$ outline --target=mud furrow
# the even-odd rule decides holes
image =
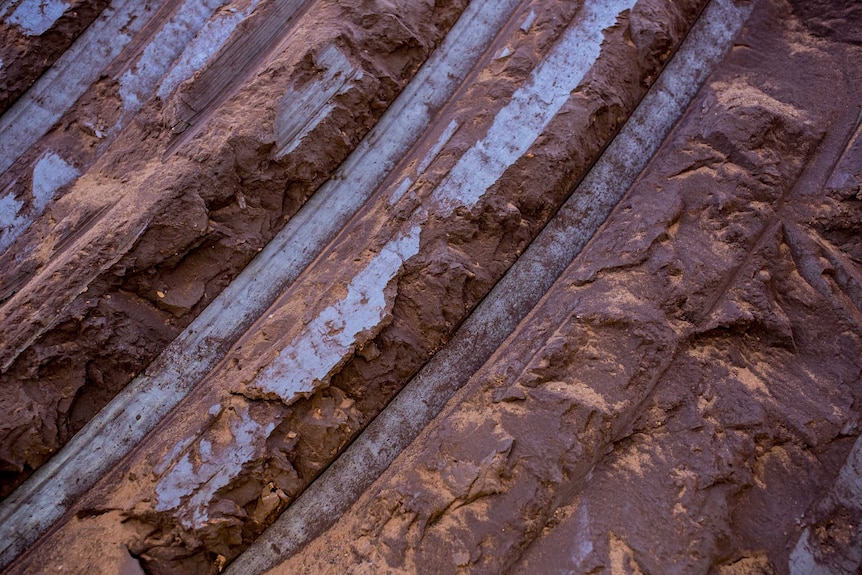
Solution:
[[[0,564],[4,572],[327,573],[855,573],[862,557],[859,452],[862,397],[862,193],[859,79],[862,75],[862,8],[843,0],[519,0],[424,2],[401,0],[179,0],[142,6],[148,17],[114,51],[78,69],[103,71],[42,128],[0,178],[0,271],[0,474],[0,496],[38,470],[0,505]],[[34,36],[61,26],[68,3],[38,2],[40,10],[15,25]],[[108,40],[87,34],[114,17],[109,6],[66,53]],[[39,109],[39,82],[11,110]],[[37,4],[12,0],[0,4],[2,18]],[[62,57],[42,79],[75,67]]]
[[[446,402],[490,356],[534,306],[584,245],[641,171],[689,103],[695,92],[730,46],[730,42],[750,12],[750,7],[741,9],[728,2],[712,2],[625,125],[559,211],[449,341],[349,447],[338,457],[252,546],[229,566],[228,573],[239,574],[259,573],[301,549],[340,517],[444,406]]]
[[[198,568],[232,559],[388,400],[445,340],[535,235],[644,93],[644,87],[684,34],[700,7],[644,3],[600,6],[587,3],[580,9],[536,2],[535,32],[517,32],[509,45],[510,55],[493,61],[453,117],[437,119],[442,125],[472,119],[471,129],[457,131],[407,190],[384,188],[250,330],[211,374],[160,424],[141,447],[96,486],[77,508],[98,523],[125,517],[149,536],[130,545],[149,570]],[[521,163],[568,166],[527,192]],[[138,496],[120,512],[115,498],[130,477]],[[75,527],[66,523],[39,548],[57,549],[52,541],[68,540]],[[180,533],[190,534],[183,545],[169,544]],[[637,34],[647,26],[657,33]],[[142,472],[154,463],[157,473]],[[263,466],[262,473],[247,473]]]
[[[857,69],[820,73],[834,55],[856,53],[852,46],[812,39],[788,2],[760,2],[738,41],[759,55],[754,62],[737,48],[730,53],[610,218],[518,328],[408,448],[330,529],[271,572],[446,572],[583,573],[604,572],[721,573],[854,572],[858,567],[858,454],[860,326],[855,319],[834,311],[832,292],[809,288],[775,223],[779,213],[802,227],[820,227],[837,214],[829,233],[842,239],[841,250],[856,250],[848,229],[857,229],[860,206],[853,187],[815,192],[807,165],[827,166],[843,152],[840,145],[819,146],[824,128],[814,118],[855,115],[862,103],[851,86]],[[820,86],[833,86],[840,96],[828,102],[795,89],[800,78]],[[802,44],[810,50],[795,52],[790,73],[785,55]],[[821,503],[822,486],[836,487]],[[826,141],[842,142],[843,128]],[[833,283],[828,272],[819,281]]]
[[[412,144],[412,137],[431,122],[433,111],[442,107],[497,33],[508,15],[517,6],[517,2],[472,4],[425,66],[338,171],[311,199],[237,279],[164,352],[142,377],[138,378],[38,474],[9,497],[0,510],[10,533],[20,534],[13,550],[19,550],[62,514],[64,510],[154,426],[221,358],[225,349],[317,255],[373,191]],[[63,486],[64,493],[57,498],[57,486]]]
[[[152,114],[163,110],[161,99],[153,99],[95,163],[18,241],[35,242],[22,254],[10,255],[10,274],[31,272],[31,277],[0,308],[4,328],[2,333],[3,387],[28,406],[2,425],[11,433],[24,427],[27,440],[2,444],[7,490],[38,466],[147,365],[220,292],[330,175],[380,116],[457,18],[464,3],[403,9],[400,23],[384,19],[358,25],[376,6],[345,1],[304,12],[300,28],[235,95],[211,117],[198,137],[194,157],[176,154],[164,164],[160,158],[171,136],[165,122],[154,122]],[[358,72],[333,99],[327,116],[287,154],[275,154],[275,121],[278,115],[312,113],[294,108],[297,102],[282,99],[286,92],[313,86],[319,73],[314,59],[343,39],[355,47],[350,63]],[[57,254],[58,245],[89,219],[91,228]],[[135,72],[153,78],[145,63],[159,54],[142,50]],[[61,427],[32,425],[33,418],[61,422]],[[88,216],[111,205],[95,223]],[[101,328],[106,320],[115,327],[113,336]],[[238,107],[247,120],[240,121],[231,106]],[[387,50],[374,49],[382,37]],[[259,105],[245,107],[251,97]],[[194,78],[185,89],[194,90]]]
[[[133,35],[148,22],[158,4],[126,2],[117,2],[106,9],[86,31],[40,79],[30,90],[27,97],[18,101],[0,119],[0,173],[5,172],[14,161],[50,129],[62,115],[98,77],[101,72],[125,47],[132,39]]]
[[[308,0],[274,0],[267,8],[259,10],[255,15],[256,22],[247,22],[240,34],[235,35],[208,63],[206,67],[196,73],[194,90],[186,93],[181,90],[177,98],[181,100],[183,105],[176,114],[171,129],[177,136],[168,146],[165,154],[171,154],[194,136],[199,126],[204,123],[209,115],[232,95],[240,84],[254,73],[267,56],[286,40],[288,32],[309,5]]]
[[[0,46],[0,114],[4,113],[69,47],[84,30],[95,20],[108,4],[108,0],[77,0],[70,2],[41,2],[37,0],[24,0],[19,2],[9,2],[0,7],[0,36],[3,40]]]

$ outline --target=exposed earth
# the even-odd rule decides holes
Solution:
[[[314,573],[853,574],[862,572],[862,5],[854,0],[173,0],[6,0],[0,3],[0,408],[0,563],[2,573]]]

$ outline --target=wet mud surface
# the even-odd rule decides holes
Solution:
[[[332,245],[228,352],[225,359],[124,462],[95,487],[74,510],[75,516],[42,545],[47,553],[25,570],[59,559],[54,553],[77,555],[80,564],[97,565],[90,541],[98,536],[124,545],[149,573],[205,572],[231,560],[250,543],[383,407],[447,338],[545,223],[636,104],[703,4],[673,5],[663,2],[639,2],[633,9],[611,14],[598,62],[561,97],[559,112],[549,117],[539,139],[482,190],[477,202],[461,196],[471,179],[452,180],[480,141],[495,129],[493,121],[510,100],[517,102],[519,85],[541,80],[531,77],[543,59],[552,62],[583,15],[579,7],[536,1],[529,33],[514,26],[502,48],[511,54],[493,57],[477,71],[464,92],[443,111],[435,124],[465,126],[451,134],[443,133],[432,155],[422,145],[414,152],[417,162],[403,162],[403,175],[416,174],[415,182],[404,193],[399,186],[384,187],[359,213]]]
[[[824,32],[823,17],[778,1],[760,3],[733,51],[614,214],[520,328],[390,469],[331,530],[273,572],[753,573],[847,572],[858,570],[859,507],[828,494],[858,437],[862,331],[859,294],[859,223],[862,216],[857,155],[860,101],[852,86],[858,77],[857,19],[842,27],[842,37]],[[821,90],[836,96],[824,101]]]
[[[199,123],[192,144],[177,148],[176,109],[202,90],[223,92],[231,86],[197,81],[210,78],[201,70],[164,101],[155,96],[121,133],[111,136],[109,125],[125,116],[120,84],[103,79],[94,86],[28,154],[37,168],[33,169],[26,156],[2,176],[14,187],[37,189],[38,167],[52,148],[61,150],[76,172],[90,167],[42,216],[37,218],[0,257],[4,271],[0,321],[4,326],[0,399],[13,415],[0,424],[3,495],[37,468],[155,357],[221,290],[276,233],[360,140],[456,19],[464,2],[403,9],[400,18],[381,16],[377,6],[344,2],[305,13],[298,29],[227,102]],[[314,81],[334,66],[340,82],[327,107],[305,133],[278,134],[279,114],[294,114],[290,91],[317,90]],[[272,14],[266,12],[247,26],[249,35]],[[298,135],[302,144],[285,150]],[[231,62],[234,73],[243,67]],[[276,47],[284,39],[272,37]]]
[[[862,564],[862,233],[862,11],[853,1],[758,0],[740,34],[624,199],[526,318],[416,439],[338,521],[270,573],[856,573]],[[3,573],[219,573],[267,530],[449,340],[538,234],[626,121],[708,2],[651,0],[565,3],[525,0],[515,10],[447,104],[429,112],[428,126],[371,197],[316,258],[236,340],[212,342],[220,361],[151,432]],[[1,235],[0,335],[0,453],[0,495],[6,496],[43,464],[179,335],[326,182],[438,47],[468,2],[342,2],[226,4],[214,14],[250,13],[216,55],[168,91],[151,82],[147,99],[130,107],[127,70],[145,69],[145,32],[0,178],[0,184],[21,207]]]
[[[38,2],[21,2],[16,5],[9,4],[2,13],[3,19],[0,23],[0,63],[0,114],[6,111],[36,80],[45,70],[49,69],[77,38],[109,4],[109,0],[76,0],[67,3],[47,2],[45,6],[40,6]]]

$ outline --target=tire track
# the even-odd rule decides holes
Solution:
[[[155,456],[163,480],[154,486],[158,497],[152,500],[157,513],[166,513],[178,517],[177,529],[186,523],[197,529],[214,512],[209,497],[217,490],[231,482],[237,470],[233,464],[222,469],[211,469],[209,462],[192,471],[192,477],[185,477],[175,463],[186,459],[200,448],[207,452],[205,445],[217,446],[220,460],[240,462],[263,447],[259,441],[232,443],[196,441],[195,433],[218,432],[223,425],[228,425],[234,437],[241,431],[242,437],[264,435],[272,431],[270,425],[284,415],[273,413],[262,426],[261,410],[282,409],[274,402],[258,402],[257,397],[272,399],[274,394],[287,404],[295,402],[291,389],[306,393],[307,381],[294,381],[297,370],[281,368],[290,366],[292,345],[301,346],[307,342],[313,355],[321,359],[320,370],[314,369],[310,375],[315,381],[310,382],[314,387],[324,371],[330,370],[332,361],[338,364],[345,353],[349,355],[355,344],[357,349],[380,329],[380,324],[371,325],[385,317],[394,293],[384,287],[382,304],[378,297],[382,282],[388,286],[393,277],[416,273],[424,268],[418,260],[410,272],[402,271],[403,260],[413,258],[420,243],[419,230],[424,226],[439,234],[447,229],[432,227],[445,224],[446,218],[457,212],[461,218],[478,204],[481,210],[497,208],[509,188],[503,185],[507,173],[523,178],[523,171],[509,164],[519,160],[551,161],[543,143],[551,134],[572,133],[567,120],[576,116],[564,106],[574,106],[580,96],[571,96],[591,67],[590,54],[600,55],[604,29],[611,29],[614,37],[613,45],[628,45],[622,42],[623,27],[614,25],[627,4],[614,3],[612,7],[590,5],[582,22],[564,31],[544,31],[554,38],[552,53],[530,72],[530,80],[520,88],[514,82],[512,89],[514,93],[509,104],[485,111],[484,126],[471,134],[449,134],[449,130],[443,130],[442,146],[433,146],[415,158],[416,165],[427,164],[427,172],[417,178],[418,187],[411,186],[402,191],[390,188],[380,191],[374,199],[379,209],[361,212],[344,230],[327,251],[318,258],[313,266],[305,271],[301,288],[298,281],[290,290],[296,297],[290,299],[295,304],[272,307],[265,326],[251,340],[246,338],[236,347],[231,360],[220,365],[206,381],[206,386],[200,386],[167,420],[160,423],[145,445],[139,446],[128,461],[122,463],[96,491],[107,495],[112,489],[104,487],[122,476],[135,477],[149,482],[135,471],[129,475],[118,469]],[[474,169],[476,154],[493,141],[493,146],[498,146],[499,119],[520,115],[532,118],[524,124],[524,133],[510,133],[505,136],[512,146],[500,163],[489,162],[487,173]],[[319,344],[305,334],[328,324],[330,315],[334,314],[333,322],[339,321],[339,312],[352,305],[369,306],[371,322],[355,326],[346,321],[340,332],[333,332]],[[553,196],[539,191],[544,207],[531,215],[540,227],[554,209],[557,196],[567,194],[571,183],[563,184],[570,175],[552,176],[545,186],[553,186]],[[85,517],[92,517],[94,521],[113,521],[118,516],[112,503],[81,502]],[[612,64],[609,58],[590,80],[604,95],[589,101],[593,109],[604,110],[605,98],[612,98],[613,87],[601,84],[607,70]],[[343,273],[346,267],[358,270],[355,280],[340,286],[326,279],[328,270],[340,269]],[[621,117],[597,125],[592,123],[578,129],[598,131],[596,138],[607,138]],[[197,477],[199,472],[219,479],[198,491],[187,492],[187,479],[196,484],[203,476]],[[626,94],[617,114],[627,114],[642,93]],[[506,261],[494,269],[494,274],[499,274],[519,250],[516,245],[505,246]],[[183,413],[208,413],[219,425],[181,417]],[[185,441],[172,447],[159,437],[180,437],[186,431],[190,432],[191,442]],[[261,377],[248,381],[245,375],[235,378],[227,373],[239,366],[247,374],[261,372]],[[49,537],[50,542],[67,537],[69,526],[59,526]],[[469,304],[455,314],[451,322],[458,323],[470,310]],[[312,306],[304,313],[305,319],[297,321],[292,315],[302,310],[301,305]],[[462,198],[457,194],[461,183],[469,184],[463,190],[473,191]],[[597,153],[602,146],[597,142],[590,142],[589,154]],[[631,61],[632,68],[628,73],[635,75],[642,72],[638,65]],[[493,283],[493,276],[482,280],[481,290]],[[437,318],[441,332],[452,325]],[[275,335],[280,341],[263,344],[269,335]],[[273,353],[286,344],[278,355],[282,360],[273,361]],[[539,112],[534,117],[527,114],[533,104]],[[421,257],[431,257],[434,244],[430,244],[432,251],[424,250]],[[658,50],[651,44],[642,44],[642,50]],[[331,285],[324,294],[314,286]],[[463,113],[476,118],[475,112],[467,107]],[[481,190],[490,181],[493,185],[487,194]],[[374,218],[361,221],[360,215],[373,214]],[[460,247],[468,255],[477,248]],[[176,433],[175,424],[187,429],[181,433]],[[35,557],[31,550],[25,561],[34,561]],[[531,147],[543,133],[546,139]],[[148,555],[150,551],[135,550],[135,554]],[[159,556],[150,554],[148,561],[157,561]],[[268,378],[267,364],[271,367],[273,378]],[[422,176],[429,176],[429,184],[423,184]],[[216,395],[217,406],[212,403],[211,392]],[[42,542],[42,549],[50,549],[52,545]],[[536,99],[539,93],[545,100],[540,104]],[[227,380],[234,382],[227,388],[222,387]],[[375,305],[384,317],[374,314]],[[374,280],[369,283],[360,278],[366,276]],[[570,50],[575,45],[581,46],[581,51]],[[357,237],[362,237],[365,243],[355,243]],[[465,224],[477,225],[465,217]],[[691,8],[684,17],[694,16]],[[464,209],[459,211],[456,205],[459,201]],[[464,180],[465,174],[477,181]],[[551,50],[546,39],[544,50]],[[262,344],[269,349],[254,349]],[[210,523],[217,529],[221,522]],[[309,364],[302,369],[312,369],[314,365]],[[580,163],[573,170],[584,169]],[[255,510],[255,517],[265,512]],[[434,156],[426,162],[424,156]],[[584,35],[581,44],[578,34]],[[640,85],[636,80],[629,85]],[[486,273],[477,267],[477,272]]]
[[[451,339],[366,429],[247,551],[228,567],[227,575],[256,575],[287,559],[332,525],[435,417],[455,392],[480,368],[538,302],[591,237],[652,157],[698,90],[729,49],[731,42],[750,14],[752,5],[741,7],[728,0],[713,0],[631,117],[548,225],[470,316]]]
[[[19,396],[25,408],[0,425],[4,438],[25,436],[23,441],[3,440],[0,455],[5,464],[3,495],[73,434],[106,402],[141,370],[267,242],[326,179],[372,125],[444,35],[464,6],[460,0],[441,9],[403,7],[408,26],[393,31],[388,20],[364,26],[352,23],[374,6],[350,1],[319,6],[303,17],[323,24],[305,26],[241,91],[259,104],[246,110],[241,102],[233,104],[248,119],[239,122],[235,113],[219,110],[210,121],[233,126],[225,130],[208,125],[206,144],[197,144],[197,158],[173,157],[164,166],[159,158],[165,132],[153,124],[152,116],[140,118],[54,208],[52,214],[68,212],[57,227],[46,215],[28,235],[29,240],[44,232],[43,244],[15,255],[8,277],[31,274],[29,283],[11,279],[22,288],[2,307],[5,328],[2,335],[4,362],[15,356],[2,378],[6,393]],[[283,104],[284,90],[314,88],[316,71],[305,66],[345,34],[359,45],[351,65],[359,71],[334,98],[332,110],[290,154],[269,158],[267,152],[273,116],[311,114],[310,110],[297,109],[298,100]],[[109,364],[110,380],[80,372],[55,378],[47,375],[69,348],[77,354],[76,365]],[[58,257],[55,251],[66,231],[77,227],[104,204],[114,202],[112,208]],[[403,43],[422,47],[393,56],[388,51],[372,57],[360,48],[384,35],[390,47]],[[58,430],[29,426],[34,416],[39,420],[58,420]],[[145,48],[136,67],[146,77],[151,54]],[[67,424],[64,412],[88,405],[81,417]],[[60,347],[47,342],[54,334],[66,342]],[[208,155],[208,170],[201,170],[199,155]],[[121,325],[117,337],[104,338],[108,330]],[[67,396],[57,404],[43,394]],[[248,151],[264,153],[263,164]],[[190,276],[197,285],[177,284]],[[134,170],[125,169],[129,161],[140,162]],[[133,285],[117,286],[117,277]],[[198,50],[194,41],[185,52]],[[99,327],[107,319],[107,330]]]
[[[162,354],[142,377],[137,378],[65,447],[0,505],[0,540],[7,542],[0,554],[0,564],[6,564],[32,542],[163,418],[218,361],[226,346],[269,306],[269,302],[309,264],[373,191],[412,144],[411,137],[429,123],[433,112],[451,97],[518,2],[502,1],[472,3],[442,44],[384,116],[337,172],[308,202],[249,266]]]

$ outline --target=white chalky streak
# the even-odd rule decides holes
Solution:
[[[388,310],[384,291],[386,287],[396,276],[405,260],[418,253],[421,227],[416,224],[407,234],[401,235],[390,241],[349,284],[344,298],[321,312],[292,343],[283,349],[272,363],[262,371],[250,388],[264,393],[277,395],[284,403],[292,403],[299,395],[312,392],[319,382],[325,381],[336,367],[342,363],[359,342],[358,337],[380,325]]]
[[[421,174],[427,170],[433,160],[439,155],[443,148],[449,141],[460,126],[459,122],[452,120],[435,144],[431,148],[423,159],[416,168],[416,173]]]
[[[533,24],[535,20],[536,16],[535,10],[531,10],[527,17],[522,24],[520,28],[524,33],[528,33]]]
[[[444,106],[521,0],[489,0],[471,3],[440,45],[332,179],[322,186],[253,261],[151,365],[119,394],[63,448],[0,504],[0,569],[28,546],[68,509],[70,503],[87,490],[160,421],[221,358],[219,346],[234,340],[277,296],[311,262],[376,189],[429,123],[434,110]],[[0,218],[6,212],[16,212],[14,204],[5,209],[0,203]]]
[[[438,352],[336,461],[241,555],[228,566],[227,575],[256,575],[295,553],[346,512],[353,503],[441,410],[453,393],[478,369],[534,306],[595,232],[656,151],[708,76],[713,72],[753,9],[754,3],[737,4],[734,0],[713,0],[628,122],[562,208],[460,328],[450,342]]]
[[[77,169],[67,163],[58,155],[49,151],[40,158],[33,170],[32,183],[33,205],[37,214],[41,213],[52,199],[58,189],[72,181],[80,175]]]
[[[165,456],[161,462],[154,466],[153,471],[158,475],[160,475],[167,471],[174,462],[178,460],[179,456],[194,442],[194,436],[184,438],[178,442],[170,452]]]
[[[165,76],[157,90],[158,97],[163,100],[167,98],[178,85],[189,78],[207,62],[224,44],[239,24],[246,19],[257,5],[260,0],[253,0],[245,10],[220,14],[205,23],[197,34],[187,45],[180,56],[176,64]]]
[[[6,20],[7,23],[19,26],[27,36],[37,36],[47,32],[71,5],[67,2],[56,0],[22,0]]]
[[[0,198],[0,252],[4,251],[45,209],[59,189],[74,180],[80,175],[79,171],[53,152],[47,151],[40,158],[34,167],[32,175],[32,202],[30,210],[22,210],[24,203],[16,199],[10,194]]]
[[[4,251],[20,233],[20,230],[26,225],[28,221],[21,213],[24,203],[9,194],[0,198],[0,252]]]
[[[576,518],[578,525],[577,534],[571,548],[571,557],[573,564],[582,569],[586,572],[588,569],[586,563],[593,551],[594,547],[591,536],[589,521],[589,514],[586,502],[583,502],[578,509]]]
[[[422,159],[417,165],[413,171],[417,174],[421,174],[425,172],[430,165],[437,157],[445,146],[456,132],[460,125],[457,121],[452,120],[434,144],[426,153]],[[398,203],[414,183],[414,179],[409,177],[405,177],[393,192],[389,200],[390,205],[394,205]]]
[[[184,3],[175,14],[149,42],[137,62],[119,78],[120,92],[125,112],[137,112],[151,95],[157,84],[171,64],[180,57],[180,61],[172,68],[159,88],[159,94],[168,89],[168,79],[186,78],[193,72],[185,69],[187,54],[203,37],[208,42],[213,42],[213,35],[203,33],[196,36],[202,29],[204,33],[214,25],[210,19],[216,10],[228,0],[191,0]],[[201,52],[199,66],[203,64],[209,56],[209,52]]]
[[[354,78],[361,79],[363,72],[355,70],[349,61],[339,49],[333,45],[329,45],[315,58],[315,66],[325,69],[314,82],[310,82],[299,90],[289,90],[279,104],[276,122],[278,152],[277,157],[282,157],[293,151],[301,142],[333,109],[331,99],[336,95],[343,92]],[[309,111],[317,111],[309,118]]]
[[[576,25],[567,29],[562,39],[532,74],[526,83],[514,93],[509,103],[499,111],[485,137],[469,149],[434,192],[434,199],[443,209],[444,215],[459,206],[473,207],[487,190],[497,181],[508,168],[528,150],[569,98],[598,57],[604,37],[603,31],[616,23],[620,14],[634,5],[637,0],[608,0],[604,2],[589,2],[584,5]]]
[[[117,0],[105,9],[78,39],[0,119],[0,175],[4,172],[28,149],[40,138],[46,134],[76,100],[96,81],[106,68],[126,47],[134,35],[144,27],[154,14],[158,3],[146,3],[135,0]]]
[[[393,205],[397,203],[404,195],[409,189],[412,185],[415,180],[406,176],[392,194],[390,198],[390,204]]]
[[[216,492],[227,484],[242,471],[243,466],[258,451],[264,448],[263,441],[275,428],[275,422],[260,423],[250,416],[247,406],[241,406],[229,415],[232,440],[224,445],[213,446],[211,442],[202,439],[197,445],[197,457],[193,459],[190,451],[184,451],[188,445],[184,439],[179,442],[157,469],[171,468],[156,486],[157,501],[156,511],[166,511],[183,506],[180,520],[187,529],[207,523],[208,517],[207,510]]]

